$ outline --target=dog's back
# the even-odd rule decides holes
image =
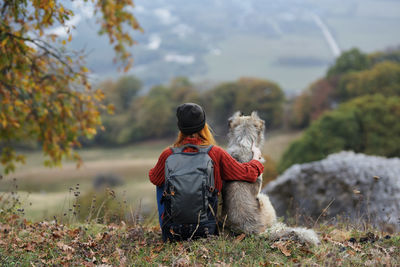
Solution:
[[[235,181],[225,182],[222,190],[223,200],[222,216],[227,226],[236,232],[255,233],[259,233],[264,232],[266,228],[272,225],[276,219],[275,211],[266,195],[260,193],[262,182],[262,176],[260,176],[255,183],[251,183],[240,181]],[[241,116],[237,111],[229,120],[230,127],[228,137],[229,137],[228,152],[236,159],[240,162],[249,162],[252,158],[252,152],[251,147],[254,145],[259,148],[262,146],[264,138],[264,121],[260,119],[254,111],[250,116]]]

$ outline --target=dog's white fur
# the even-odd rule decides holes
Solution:
[[[272,205],[267,195],[260,193],[262,182],[262,174],[255,183],[251,183],[240,181],[225,182],[222,190],[223,202],[222,215],[227,226],[236,232],[243,232],[249,234],[260,234],[265,235],[269,238],[276,239],[287,237],[294,237],[302,242],[314,245],[319,244],[319,238],[313,230],[302,228],[291,228],[277,221],[275,210]],[[256,112],[252,112],[251,116],[241,116],[241,112],[236,112],[229,120],[228,147],[227,151],[236,159],[240,162],[247,162],[251,160],[253,156],[251,149],[253,145],[261,149],[264,140],[265,122],[259,118]]]

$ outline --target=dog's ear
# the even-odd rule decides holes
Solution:
[[[251,118],[258,123],[255,124],[263,131],[265,130],[265,121],[261,119],[258,115],[257,111],[253,111],[251,114]]]
[[[238,118],[243,114],[241,113],[243,112],[237,111],[228,119],[228,127],[231,128],[233,127],[233,121]]]
[[[257,111],[253,111],[251,114],[251,117],[254,119],[260,119],[260,117],[258,115]]]

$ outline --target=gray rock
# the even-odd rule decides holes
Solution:
[[[383,157],[367,155],[344,151],[329,156],[324,160],[303,164],[295,164],[275,180],[269,183],[262,191],[268,195],[279,216],[286,216],[288,213],[293,216],[297,214],[315,219],[329,219],[339,214],[357,223],[370,223],[376,226],[389,227],[400,230],[400,158],[394,158],[388,159]]]

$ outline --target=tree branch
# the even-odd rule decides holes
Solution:
[[[9,37],[13,38],[25,41],[25,42],[29,42],[35,45],[49,54],[57,60],[63,65],[68,68],[68,70],[72,73],[78,73],[72,69],[66,61],[61,58],[63,57],[59,54],[61,53],[54,52],[58,50],[47,43],[39,39],[34,39],[23,37],[17,36],[9,32],[6,32],[6,35],[11,36]]]

